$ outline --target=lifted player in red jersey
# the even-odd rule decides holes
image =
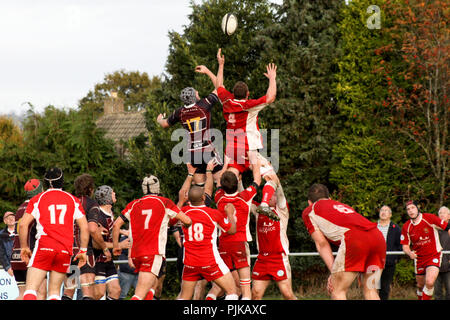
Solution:
[[[26,287],[23,300],[36,300],[36,292],[48,272],[50,272],[48,295],[48,300],[59,300],[61,287],[71,262],[72,248],[74,237],[74,220],[80,228],[81,238],[81,247],[76,257],[79,261],[78,267],[82,267],[86,262],[86,254],[89,237],[88,224],[79,200],[70,194],[62,190],[64,181],[62,169],[52,168],[46,172],[44,180],[49,189],[33,197],[28,204],[26,212],[19,225],[19,236],[21,247],[21,259],[28,264]],[[29,225],[36,219],[37,227],[36,243],[33,254],[28,246],[27,239]]]
[[[442,254],[442,248],[439,240],[439,236],[437,230],[445,230],[450,232],[450,225],[445,221],[440,219],[435,215],[427,213],[421,213],[418,207],[414,201],[408,201],[406,205],[406,210],[410,219],[402,227],[401,243],[403,246],[403,250],[410,258],[414,260],[416,279],[418,288],[417,293],[419,300],[431,300],[434,289],[434,284],[439,273],[439,268],[441,264]]]
[[[363,292],[365,300],[379,300],[377,287],[386,258],[386,243],[382,234],[377,227],[377,223],[372,222],[365,218],[348,205],[330,199],[328,188],[321,184],[313,184],[308,191],[308,206],[303,212],[302,217],[306,227],[316,245],[317,250],[331,273],[328,279],[328,290],[334,300],[346,300],[346,293],[357,276],[361,274]],[[330,242],[340,246],[335,259],[333,256]]]
[[[121,253],[119,242],[120,229],[125,222],[129,220],[129,237],[132,244],[129,254],[133,261],[135,268],[135,272],[139,273],[138,282],[132,300],[152,300],[154,295],[148,295],[151,288],[155,285],[165,259],[165,253],[167,238],[167,231],[169,220],[175,218],[179,220],[186,226],[191,225],[191,219],[184,214],[170,199],[154,194],[149,194],[127,205],[127,211],[123,212],[117,219],[113,228],[113,254],[117,256]]]
[[[274,221],[264,215],[261,215],[256,212],[257,203],[252,204],[252,213],[254,213],[256,218],[256,235],[258,255],[252,271],[253,286],[252,291],[252,300],[261,300],[268,286],[272,280],[276,282],[281,293],[286,300],[298,300],[294,294],[292,288],[292,284],[291,269],[289,261],[289,241],[287,235],[287,229],[289,217],[289,210],[286,198],[281,185],[278,185],[275,193],[269,201],[269,205],[274,214],[280,217],[280,221]]]
[[[269,208],[268,203],[274,192],[279,180],[270,162],[261,155],[258,150],[263,148],[261,135],[258,124],[258,114],[265,106],[275,101],[277,88],[276,83],[276,72],[277,68],[275,64],[271,64],[267,65],[267,73],[263,74],[270,80],[266,94],[258,99],[249,99],[249,92],[247,84],[238,80],[233,89],[233,93],[226,90],[223,84],[223,74],[225,59],[219,48],[217,55],[219,67],[216,77],[207,67],[202,65],[196,67],[195,71],[201,73],[208,75],[216,88],[218,96],[223,105],[223,114],[227,124],[225,158],[224,169],[232,171],[239,178],[244,171],[249,170],[255,170],[254,165],[258,160],[260,164],[260,172],[262,176],[267,182],[263,189],[263,198],[260,205],[257,209],[259,213],[266,215],[275,220],[279,219]]]

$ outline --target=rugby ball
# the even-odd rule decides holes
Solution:
[[[238,24],[236,16],[230,13],[229,13],[225,15],[222,20],[222,29],[225,34],[230,36],[231,35],[236,31]]]

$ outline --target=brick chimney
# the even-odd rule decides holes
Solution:
[[[116,113],[120,113],[124,112],[124,102],[118,95],[116,91],[111,91],[110,96],[111,97],[106,98],[104,102],[104,115],[112,114]]]

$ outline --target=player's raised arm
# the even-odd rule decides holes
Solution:
[[[277,85],[276,84],[276,76],[277,66],[272,63],[266,66],[267,72],[263,74],[269,79],[269,85],[266,94],[266,101],[268,104],[274,102],[276,98]]]
[[[113,225],[112,235],[113,243],[113,255],[118,256],[120,255],[122,250],[119,243],[120,232],[121,228],[125,222],[120,215],[116,220]]]
[[[177,205],[180,209],[184,206],[188,199],[188,193],[190,189],[196,169],[196,168],[191,165],[193,164],[187,163],[186,165],[188,170],[188,174],[182,186],[179,191],[179,196]]]
[[[207,67],[203,65],[200,65],[195,67],[195,72],[201,73],[202,74],[206,74],[211,80],[215,88],[216,89],[218,88],[217,83],[217,79],[216,75],[213,74]],[[216,90],[214,90],[214,94],[215,92]]]
[[[217,54],[218,68],[218,70],[216,78],[216,89],[223,85],[224,71],[225,58],[223,54],[222,56],[221,49],[220,47]]]
[[[166,116],[165,112],[164,114],[159,114],[157,118],[157,121],[159,125],[163,128],[167,128],[170,127],[170,126],[166,117]]]
[[[235,210],[234,206],[230,203],[229,203],[224,207],[229,223],[230,221],[231,226],[227,233],[231,235],[236,233],[237,230],[236,225],[236,221],[234,216],[235,212]]]
[[[206,178],[204,192],[206,194],[210,197],[212,197],[214,181],[212,172],[214,168],[217,164],[216,158],[214,158],[208,162],[206,170]]]
[[[187,216],[184,212],[180,210],[176,216],[174,217],[177,219],[181,221],[186,228],[189,228],[192,223],[192,222],[191,218]]]

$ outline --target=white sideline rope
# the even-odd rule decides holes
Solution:
[[[312,256],[319,256],[319,252],[298,252],[296,253],[289,253],[289,256],[301,257]],[[406,254],[402,251],[387,251],[386,254],[389,255],[404,255]],[[115,260],[114,263],[117,264],[121,264],[128,263],[128,260]],[[178,258],[166,258],[167,263],[168,262],[176,262]],[[255,254],[251,254],[249,258],[255,258],[259,255]],[[450,251],[442,251],[443,254],[450,254]],[[333,256],[337,254],[337,252],[333,252]]]

